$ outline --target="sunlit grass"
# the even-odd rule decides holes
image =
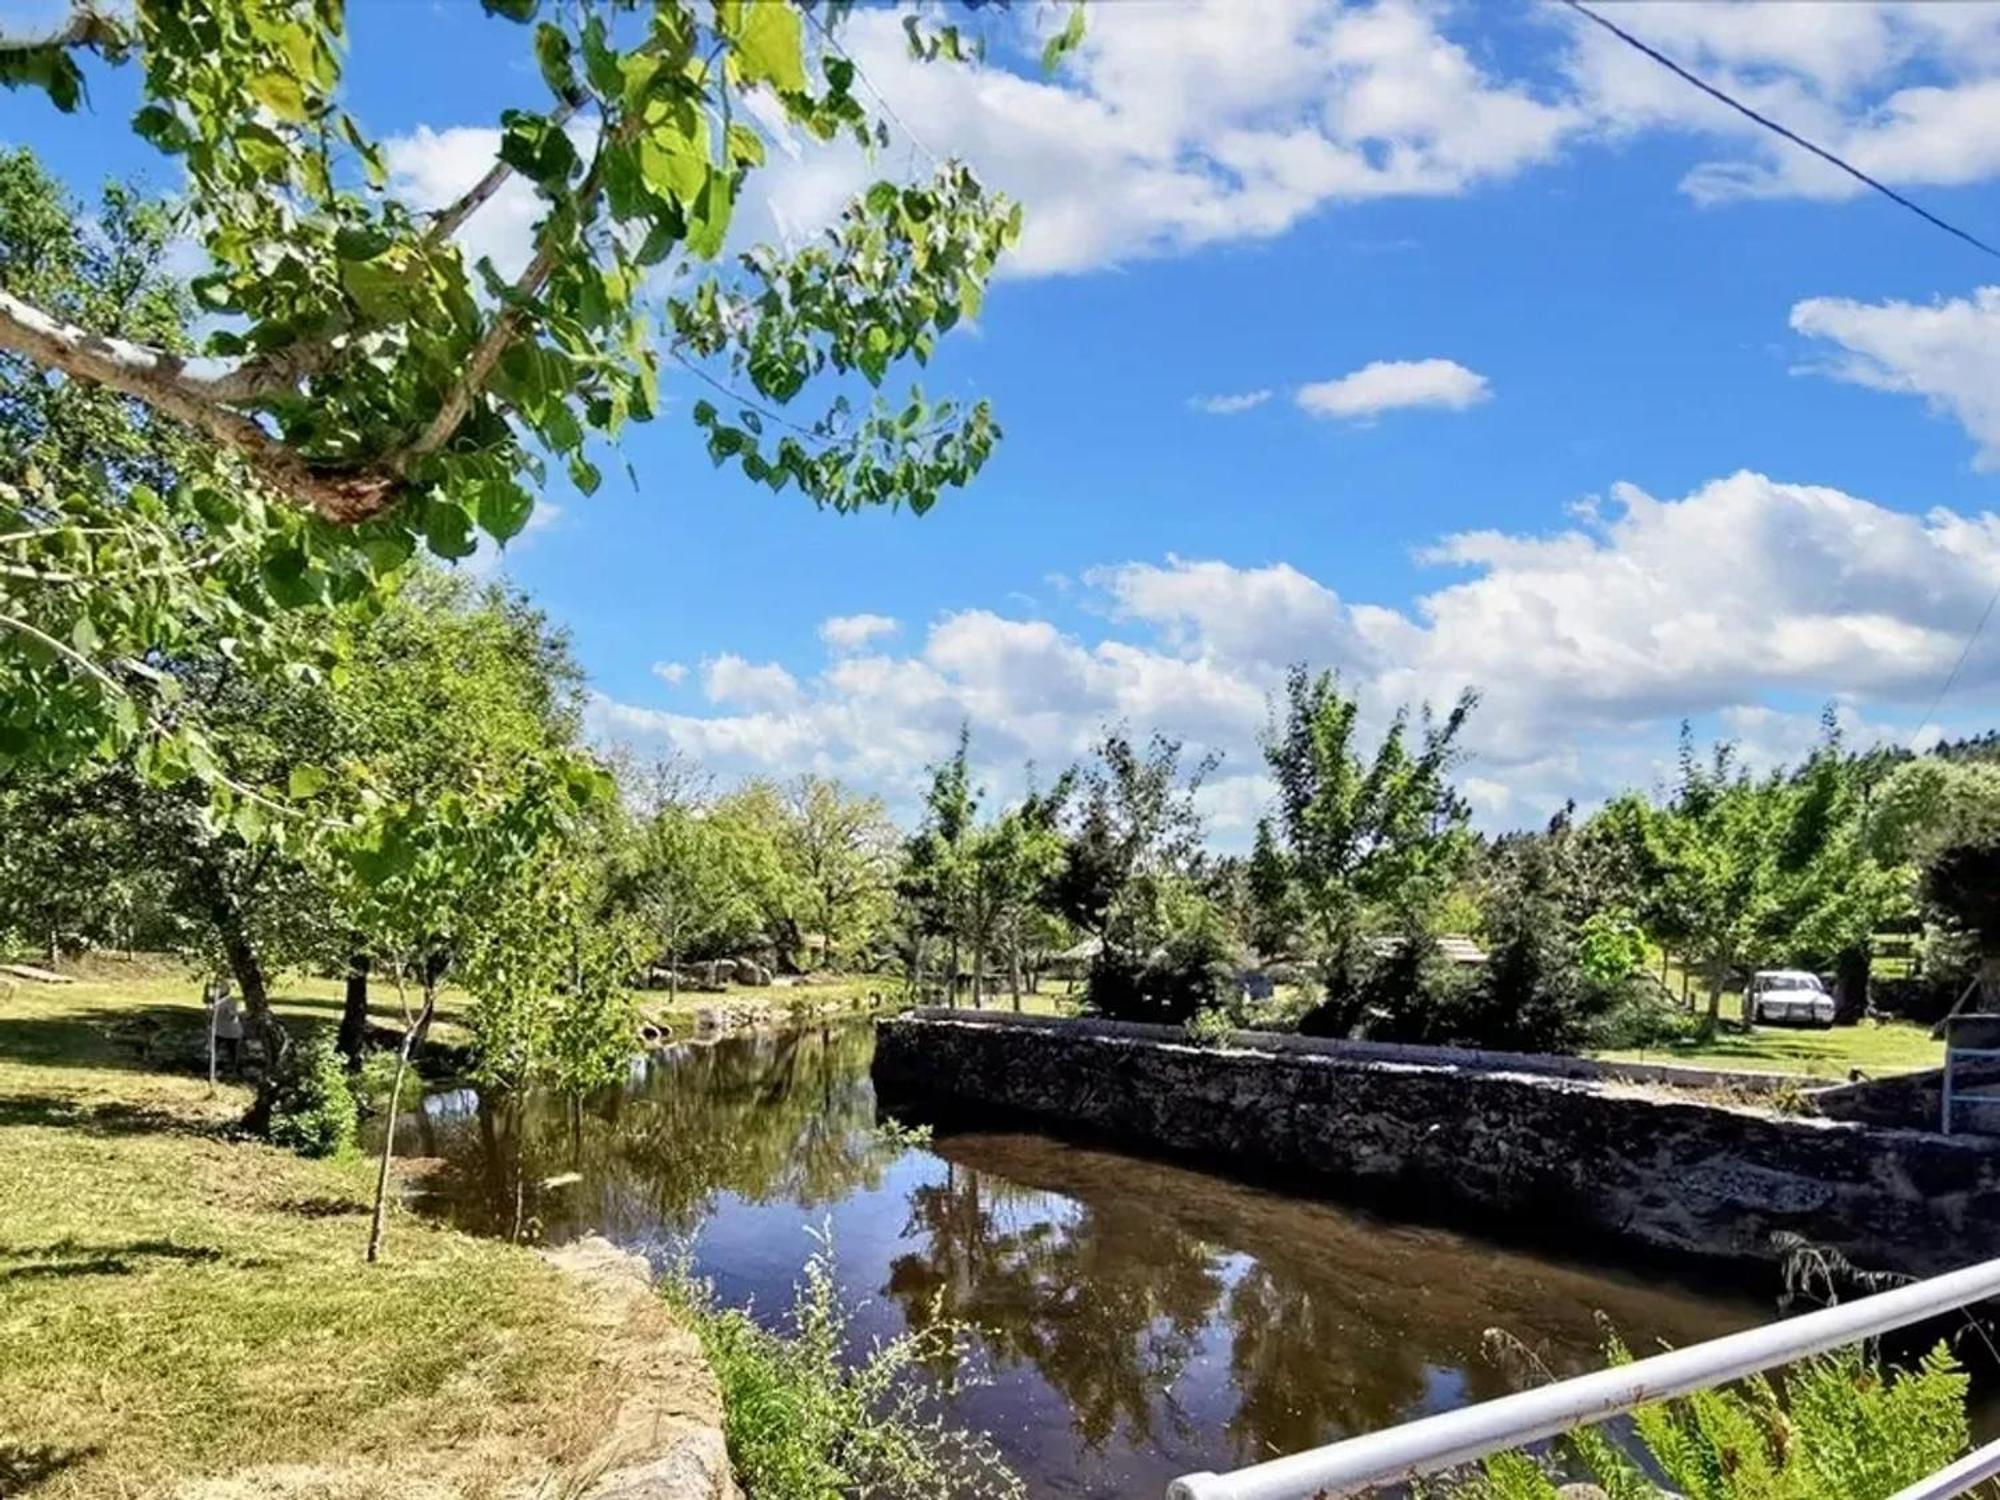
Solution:
[[[1741,996],[1725,996],[1721,1007],[1725,1027],[1713,1037],[1647,1049],[1618,1050],[1592,1054],[1607,1060],[1679,1063],[1694,1066],[1786,1073],[1830,1080],[1845,1079],[1854,1069],[1872,1077],[1942,1066],[1944,1043],[1931,1039],[1928,1027],[1905,1021],[1870,1021],[1823,1030],[1760,1024],[1747,1033],[1735,1029],[1741,1014]]]
[[[362,1161],[310,1162],[231,1134],[249,1091],[229,1082],[212,1091],[199,1067],[202,1010],[192,980],[168,973],[117,984],[21,985],[0,1001],[0,1493],[66,1497],[163,1494],[251,1469],[238,1493],[355,1496],[490,1494],[540,1479],[587,1447],[601,1417],[590,1377],[594,1346],[573,1287],[532,1255],[397,1214],[385,1265],[363,1265],[368,1176]],[[285,986],[291,1018],[337,1020],[337,985]]]

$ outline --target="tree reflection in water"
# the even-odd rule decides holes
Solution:
[[[958,1133],[910,1150],[879,1135],[868,1069],[873,1031],[853,1024],[674,1048],[636,1062],[627,1084],[572,1106],[558,1097],[486,1104],[469,1091],[432,1095],[411,1127],[419,1152],[439,1160],[424,1182],[468,1229],[508,1235],[519,1189],[526,1236],[558,1240],[593,1229],[643,1251],[692,1244],[696,1265],[763,1309],[782,1309],[809,1246],[805,1230],[833,1216],[843,1284],[866,1302],[854,1325],[862,1337],[891,1336],[936,1308],[985,1330],[980,1361],[993,1380],[949,1400],[948,1420],[989,1430],[1035,1494],[1157,1494],[1175,1472],[1240,1464],[1507,1390],[1507,1380],[1481,1353],[1486,1328],[1510,1329],[1561,1373],[1595,1365],[1601,1308],[1637,1347],[1706,1338],[1769,1315],[1769,1308],[1241,1185],[1175,1166],[1021,1133]]]
[[[867,1072],[873,1034],[866,1026],[844,1025],[733,1037],[715,1044],[678,1046],[635,1059],[627,1083],[573,1104],[559,1094],[487,1101],[470,1089],[432,1095],[413,1123],[420,1153],[443,1161],[425,1186],[445,1200],[455,1220],[474,1232],[506,1236],[512,1227],[516,1181],[523,1183],[530,1228],[554,1242],[594,1229],[628,1245],[652,1248],[693,1235],[725,1192],[752,1203],[787,1202],[809,1209],[830,1205],[861,1186],[873,1186],[899,1151],[876,1132],[873,1095]],[[582,1180],[542,1186],[570,1172]]]

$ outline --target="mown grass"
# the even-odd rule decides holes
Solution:
[[[1855,1068],[1872,1077],[1942,1066],[1944,1044],[1931,1038],[1927,1027],[1904,1021],[1869,1021],[1821,1030],[1760,1024],[1747,1033],[1735,1029],[1741,1014],[1741,996],[1725,996],[1722,1011],[1725,1028],[1706,1040],[1695,1039],[1654,1048],[1605,1051],[1593,1055],[1607,1060],[1679,1063],[1694,1066],[1786,1073],[1816,1078],[1845,1079]]]
[[[0,1494],[72,1497],[151,1495],[432,1496],[495,1494],[540,1482],[586,1452],[603,1423],[603,1392],[591,1390],[595,1347],[578,1289],[529,1253],[396,1214],[384,1265],[363,1265],[369,1168],[361,1160],[310,1162],[232,1133],[250,1095],[232,1082],[212,1091],[197,1067],[203,1014],[192,981],[176,975],[62,986],[22,985],[0,999]],[[320,989],[287,987],[287,1013],[335,1019]]]

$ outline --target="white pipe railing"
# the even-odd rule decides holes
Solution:
[[[2000,1294],[2000,1258],[1804,1315],[1226,1473],[1196,1473],[1173,1481],[1169,1500],[1308,1500],[1312,1497],[1344,1497],[1455,1468],[1496,1453],[1608,1419],[1638,1406],[1705,1389],[1935,1317]],[[1958,1489],[1913,1488],[1894,1500],[1941,1500],[2000,1470],[2000,1451],[1983,1450],[1954,1469],[1985,1456],[1995,1467],[1973,1471]]]
[[[1951,1500],[1984,1481],[2000,1474],[2000,1442],[1995,1442],[1980,1449],[1933,1475],[1898,1492],[1890,1500]]]

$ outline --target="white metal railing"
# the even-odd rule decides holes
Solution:
[[[1708,1388],[1897,1329],[2000,1294],[2000,1258],[1822,1310],[1259,1464],[1225,1474],[1197,1473],[1173,1481],[1169,1500],[1307,1500],[1311,1497],[1344,1497],[1465,1465],[1489,1455],[1604,1420],[1645,1404]],[[2000,1471],[2000,1445],[1996,1443],[1891,1499],[1943,1500]]]

